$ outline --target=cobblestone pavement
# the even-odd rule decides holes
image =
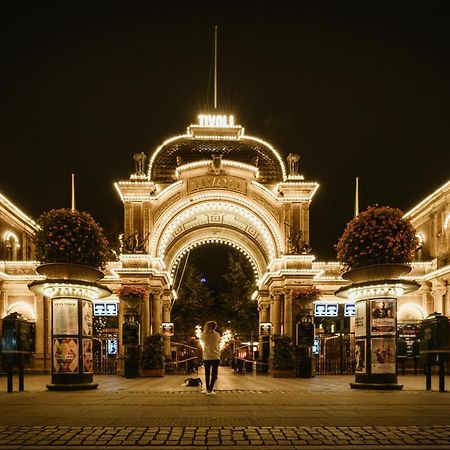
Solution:
[[[411,376],[399,377],[399,382],[404,384],[403,391],[363,391],[349,389],[350,376],[318,376],[312,379],[279,379],[258,375],[234,375],[231,370],[220,368],[216,396],[201,395],[201,389],[182,386],[186,375],[173,375],[162,378],[147,378],[127,379],[116,376],[97,376],[94,380],[100,384],[98,390],[71,392],[50,392],[44,387],[49,381],[49,376],[28,376],[25,381],[25,392],[6,393],[6,379],[0,376],[0,450],[13,449],[97,449],[174,448],[195,449],[228,448],[236,449],[254,447],[269,449],[391,449],[450,449],[450,392],[437,393],[437,379],[433,378],[433,391],[425,391],[424,376]]]
[[[439,426],[423,427],[417,426],[401,427],[234,427],[65,427],[0,427],[0,448],[18,449],[35,448],[57,448],[68,447],[73,449],[80,448],[140,448],[147,446],[154,448],[201,448],[227,447],[236,449],[252,447],[267,448],[332,448],[337,447],[341,449],[374,448],[439,448],[446,449],[450,448],[450,426]]]

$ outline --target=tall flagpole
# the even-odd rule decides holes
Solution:
[[[75,211],[75,178],[73,173],[71,174],[72,180],[72,185],[71,202],[71,210],[74,211]]]
[[[359,177],[356,177],[355,190],[355,196],[354,213],[354,217],[356,217],[359,213]]]
[[[215,25],[214,32],[214,109],[217,109],[217,29],[218,29],[217,25]]]

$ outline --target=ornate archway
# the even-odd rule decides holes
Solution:
[[[258,288],[255,298],[260,312],[260,322],[272,322],[272,333],[282,333],[293,336],[293,325],[291,289],[301,284],[312,284],[312,279],[319,271],[313,270],[309,242],[309,206],[318,187],[318,183],[305,181],[299,170],[299,155],[291,154],[287,157],[288,169],[278,151],[265,141],[246,135],[241,125],[236,125],[232,116],[216,116],[200,115],[198,124],[189,126],[185,134],[168,139],[152,153],[147,169],[141,152],[135,155],[136,168],[128,180],[114,184],[124,204],[125,222],[122,266],[117,271],[125,281],[148,285],[151,293],[142,310],[142,336],[160,330],[161,322],[170,321],[174,269],[187,250],[209,241],[235,246],[247,255],[254,270]]]

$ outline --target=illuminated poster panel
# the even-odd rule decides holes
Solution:
[[[371,320],[370,325],[372,335],[396,334],[396,313],[395,309],[396,301],[393,299],[386,299],[374,299],[370,300],[370,316]]]
[[[92,339],[83,339],[83,373],[93,373],[93,343]]]
[[[365,301],[361,301],[356,303],[356,307],[355,330],[355,337],[364,336],[366,335],[366,303]]]
[[[83,299],[82,304],[82,334],[85,335],[92,336],[93,330],[93,319],[92,302]]]
[[[53,300],[53,335],[74,335],[78,334],[78,299],[71,299],[59,298]]]
[[[356,362],[355,373],[366,373],[366,340],[364,339],[360,339],[355,341],[355,360]]]
[[[372,374],[389,374],[396,373],[396,347],[395,338],[371,338],[371,364]]]
[[[53,372],[60,374],[73,374],[79,372],[78,356],[78,338],[73,338],[65,339],[53,338]]]

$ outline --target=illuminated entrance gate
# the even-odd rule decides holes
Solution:
[[[288,169],[278,152],[268,143],[258,138],[246,135],[241,125],[236,125],[232,116],[218,116],[200,115],[198,124],[189,126],[186,134],[168,139],[153,152],[148,164],[144,153],[135,154],[135,171],[128,180],[116,183],[116,188],[124,204],[125,222],[122,262],[115,272],[120,276],[122,284],[135,283],[149,287],[149,294],[140,307],[141,344],[145,336],[161,330],[162,324],[170,322],[170,309],[174,298],[173,283],[174,273],[184,254],[196,246],[211,243],[218,243],[233,246],[247,256],[253,268],[258,288],[253,297],[258,308],[260,323],[269,324],[269,333],[293,336],[293,330],[297,319],[293,315],[292,290],[301,285],[313,285],[314,279],[321,271],[312,267],[314,257],[309,251],[309,205],[318,187],[318,183],[305,181],[299,170],[299,155],[291,154],[287,157]],[[165,352],[167,358],[171,357],[170,339],[166,337]],[[305,303],[299,308],[308,311],[313,305]]]

